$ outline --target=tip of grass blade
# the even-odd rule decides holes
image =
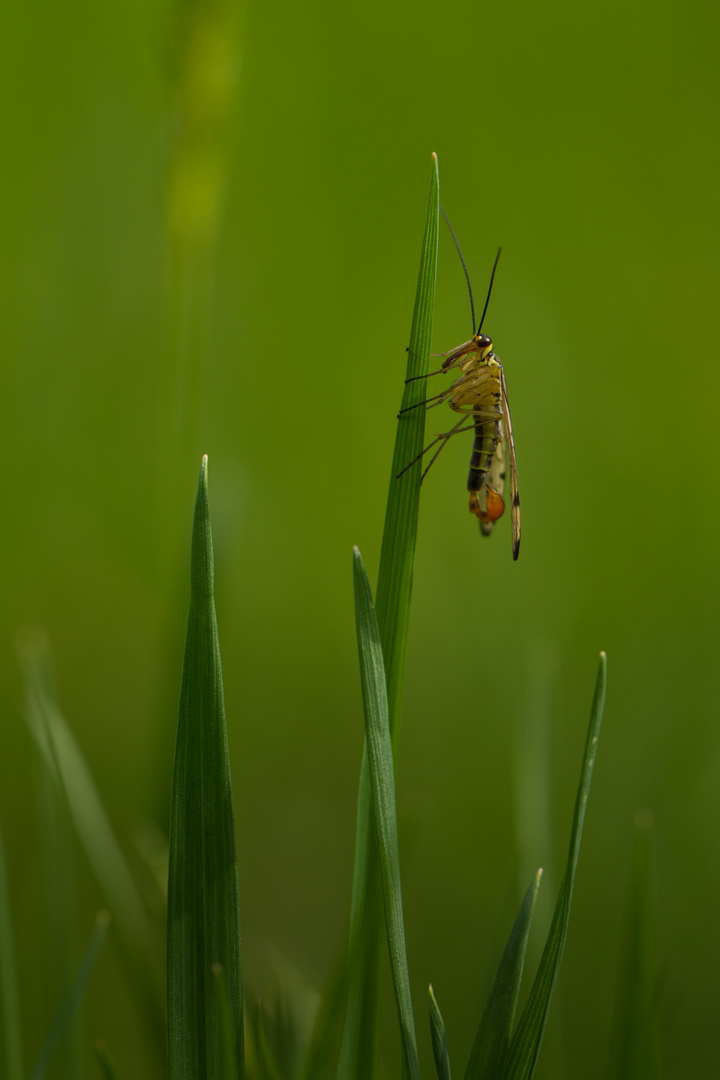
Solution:
[[[552,921],[536,976],[522,1015],[513,1035],[508,1066],[504,1074],[507,1080],[528,1080],[533,1075],[543,1037],[548,1012],[560,964],[564,951],[585,814],[595,761],[604,708],[607,678],[606,654],[601,651],[597,671],[590,716],[576,797],[567,862]]]
[[[434,1056],[438,1080],[450,1080],[451,1075],[444,1022],[436,1000],[431,983],[428,988],[431,1035]]]

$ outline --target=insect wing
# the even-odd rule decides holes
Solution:
[[[501,367],[502,406],[505,432],[507,441],[510,472],[511,506],[511,522],[513,559],[517,560],[519,554],[521,533],[521,516],[515,450],[512,424],[508,402],[507,387],[504,371]]]

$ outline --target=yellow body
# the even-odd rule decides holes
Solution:
[[[468,341],[444,354],[441,372],[459,369],[460,374],[452,385],[431,401],[429,407],[447,402],[453,410],[472,419],[475,436],[467,486],[469,493],[469,509],[478,517],[482,533],[488,536],[505,509],[503,497],[506,475],[506,461],[510,463],[513,559],[517,559],[520,545],[520,508],[514,443],[503,367],[493,351],[491,338],[483,334],[476,334]],[[439,438],[445,441],[454,434],[468,429],[461,422]]]

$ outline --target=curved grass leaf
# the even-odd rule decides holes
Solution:
[[[417,528],[422,462],[416,459],[423,449],[426,410],[422,406],[426,393],[426,383],[421,377],[428,372],[432,334],[437,265],[439,206],[439,179],[436,157],[433,153],[433,168],[414,310],[407,356],[406,382],[399,415],[389,488],[378,578],[376,607],[387,680],[390,727],[395,739],[402,694]],[[416,462],[402,473],[410,461]]]
[[[170,1080],[195,1080],[199,1077],[218,1079],[222,1049],[221,1007],[212,975],[213,963],[222,965],[232,1017],[234,1051],[238,1076],[243,1077],[242,1036],[242,1004],[237,863],[220,656],[214,603],[213,556],[207,485],[207,457],[203,458],[195,510],[191,552],[191,588],[175,756],[171,813],[168,894],[168,1068]]]
[[[305,1053],[305,1058],[300,1075],[301,1080],[317,1080],[331,1076],[334,1062],[336,1062],[341,1034],[346,996],[346,953],[343,949],[342,963],[336,962],[334,970],[320,1002]]]
[[[381,975],[382,923],[382,899],[376,857],[367,756],[363,751],[357,809],[355,847],[348,953],[348,991],[337,1076],[339,1080],[368,1080],[375,1072]],[[403,678],[418,515],[421,465],[419,461],[397,478],[402,469],[422,451],[425,421],[425,408],[417,407],[399,417],[391,473],[381,553],[377,593],[377,615],[387,680],[390,731],[396,739]],[[431,183],[407,360],[406,382],[401,409],[424,401],[424,381],[418,377],[428,372],[433,319],[437,261],[439,209],[439,183],[437,159],[433,153]]]
[[[353,562],[356,621],[366,733],[366,744],[372,793],[372,803],[384,904],[390,964],[402,1041],[404,1074],[410,1080],[419,1080],[419,1066],[408,971],[403,918],[395,798],[393,756],[388,717],[388,707],[384,665],[379,632],[370,586],[360,552],[355,547]]]
[[[605,653],[601,653],[598,668],[591,712],[576,799],[567,864],[546,943],[529,997],[511,1043],[505,1080],[528,1080],[533,1075],[544,1032],[551,999],[566,940],[573,889],[585,814],[594,766],[606,692],[607,666]]]
[[[87,985],[89,978],[105,940],[110,919],[108,912],[100,911],[97,916],[95,930],[83,957],[73,984],[63,1001],[59,1004],[34,1068],[31,1074],[30,1080],[43,1080],[49,1065],[61,1039],[66,1036],[71,1029]]]
[[[96,1040],[95,1047],[101,1071],[105,1080],[120,1080],[120,1074],[114,1062],[104,1041],[102,1040]]]
[[[495,1080],[503,1075],[510,1044],[510,1037],[524,966],[528,938],[542,871],[538,871],[527,891],[504,951],[474,1040],[465,1074],[465,1080]]]
[[[218,1061],[218,1080],[238,1080],[238,1075],[234,1041],[234,1036],[231,1007],[223,972],[221,965],[216,963],[212,967],[212,971],[218,1008],[220,1049]]]
[[[7,869],[3,837],[0,830],[0,1025],[3,1068],[0,1073],[7,1080],[22,1080],[24,1074],[23,1063],[20,1010],[15,944]]]
[[[46,946],[46,982],[49,1001],[63,1001],[76,977],[78,948],[75,929],[77,909],[72,830],[68,797],[53,725],[54,686],[47,652],[43,650],[44,636],[29,628],[18,636],[24,672],[26,718],[34,739],[36,752],[35,787],[38,809],[42,878],[43,909]],[[54,1072],[59,1080],[82,1080],[85,1074],[81,1022],[69,1025],[52,1050]],[[39,648],[28,656],[23,650],[31,650],[34,642]]]
[[[262,1080],[284,1080],[282,1070],[276,1055],[272,1039],[268,1034],[269,1018],[267,1018],[263,1002],[259,1000],[253,1003],[248,1027],[252,1034],[252,1044],[254,1052],[254,1067],[251,1074]]]
[[[618,1066],[615,1075],[623,1080],[651,1080],[661,1075],[657,1006],[658,996],[657,963],[657,914],[655,824],[653,814],[645,808],[635,814],[635,842],[633,884],[629,904],[621,969],[622,978],[616,999],[618,1040],[617,1054]]]
[[[152,1034],[156,1040],[163,1029],[162,989],[160,983],[160,952],[138,890],[86,760],[58,704],[47,641],[43,631],[35,627],[27,627],[17,641],[18,651],[22,665],[25,688],[25,718],[48,776],[64,798],[76,832],[103,893],[105,903],[112,915],[114,932],[119,940]],[[69,884],[67,856],[62,856],[58,884],[51,887],[54,906]],[[47,812],[54,820],[43,830],[58,829],[59,812],[53,805]],[[67,940],[68,918],[60,916],[60,934]],[[165,1052],[162,1044],[157,1051]],[[57,840],[50,847],[57,848]]]
[[[431,1036],[435,1063],[438,1080],[451,1080],[451,1074],[444,1023],[434,995],[433,988],[429,985],[429,1005]]]

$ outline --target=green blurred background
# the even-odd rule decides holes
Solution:
[[[45,1001],[31,746],[24,725],[14,633],[27,622],[44,626],[51,640],[63,709],[82,745],[130,859],[152,829],[166,830],[186,607],[188,538],[201,453],[209,453],[219,618],[237,815],[245,962],[249,987],[265,985],[278,956],[321,990],[346,934],[362,724],[352,611],[351,546],[358,543],[375,581],[433,152],[439,157],[441,197],[461,241],[480,305],[498,245],[504,247],[486,327],[508,374],[523,509],[523,551],[512,564],[508,520],[485,543],[465,506],[469,435],[453,440],[423,486],[398,783],[408,944],[424,1071],[431,1071],[424,993],[431,979],[446,1021],[454,1069],[461,1069],[515,907],[536,866],[546,867],[539,941],[562,873],[598,650],[608,650],[610,686],[569,935],[540,1074],[591,1078],[611,1075],[611,1043],[637,808],[652,809],[658,832],[660,1016],[667,1075],[712,1076],[720,1071],[717,1031],[720,759],[717,712],[720,369],[717,365],[719,9],[710,3],[393,3],[278,5],[45,3],[7,6],[2,16],[0,201],[3,494],[0,809],[13,888],[29,1060],[35,1055],[53,1003]],[[158,1075],[112,943],[94,978],[85,1031],[106,1038],[126,1077]],[[434,336],[437,351],[453,347],[471,334],[463,272],[443,225]],[[79,855],[81,940],[101,899]],[[397,1074],[393,1010],[389,997],[385,1059]],[[430,413],[428,432],[450,422]]]

